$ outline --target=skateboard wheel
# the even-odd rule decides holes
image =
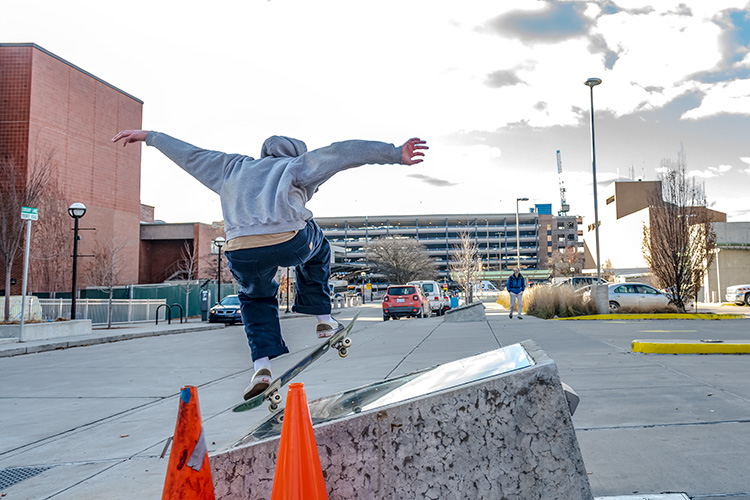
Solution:
[[[274,412],[278,410],[279,406],[277,404],[273,403],[269,405],[269,410],[270,412]]]
[[[277,393],[276,393],[272,395],[270,399],[272,403],[277,405],[282,402],[282,398],[281,394]]]
[[[343,347],[347,348],[351,346],[352,344],[351,338],[347,337],[343,339],[342,342]]]
[[[343,347],[337,352],[339,352],[339,356],[343,358],[347,356],[348,355],[348,351],[347,348]]]

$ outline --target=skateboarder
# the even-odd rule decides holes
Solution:
[[[330,275],[330,246],[305,205],[322,184],[339,171],[368,164],[398,164],[411,165],[422,162],[427,143],[417,138],[409,139],[400,147],[380,142],[355,140],[340,142],[310,152],[302,141],[282,136],[272,136],[263,143],[260,159],[238,154],[230,154],[202,149],[159,132],[139,130],[123,130],[111,139],[124,145],[145,141],[147,145],[155,147],[210,189],[220,195],[227,241],[224,247],[231,272],[241,287],[239,295],[242,318],[254,365],[254,376],[243,395],[246,400],[264,391],[272,381],[270,360],[289,351],[282,337],[278,316],[277,283],[274,279],[278,267],[296,267],[295,312],[313,315],[317,318],[316,334],[320,337],[327,337],[343,329],[343,325],[332,318],[328,283]]]

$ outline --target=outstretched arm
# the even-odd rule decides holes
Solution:
[[[420,151],[429,149],[425,141],[418,138],[412,138],[407,141],[401,147],[401,163],[405,165],[411,165],[422,162],[423,159],[417,157],[423,157],[424,153]]]
[[[142,130],[123,130],[116,135],[112,138],[112,142],[117,142],[123,139],[123,147],[130,143],[135,143],[145,141],[148,131]]]
[[[210,189],[218,193],[228,170],[245,157],[241,155],[231,154],[231,155],[216,151],[205,150],[158,132],[139,130],[123,130],[112,138],[112,142],[122,141],[124,146],[132,143],[145,142],[150,146],[154,146],[170,159]]]

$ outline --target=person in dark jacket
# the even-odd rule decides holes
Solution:
[[[523,292],[526,287],[525,279],[521,273],[519,268],[517,266],[509,277],[506,284],[506,287],[510,295],[510,312],[509,317],[512,319],[516,301],[518,301],[518,319],[523,319],[522,314],[522,302]]]

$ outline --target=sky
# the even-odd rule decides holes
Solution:
[[[415,136],[427,141],[430,149],[420,165],[365,166],[342,172],[324,184],[308,205],[316,216],[431,214],[514,213],[518,197],[521,211],[546,202],[559,211],[561,179],[572,213],[592,220],[594,202],[590,127],[591,91],[583,82],[594,76],[603,82],[593,90],[598,194],[616,179],[656,180],[663,160],[676,160],[679,150],[685,150],[688,173],[704,186],[709,207],[726,212],[729,222],[750,221],[750,6],[747,0],[448,1],[256,0],[125,2],[30,0],[6,2],[0,21],[0,42],[32,42],[144,101],[142,128],[166,133],[206,149],[259,156],[262,143],[269,135],[285,135],[304,140],[310,150],[345,139],[370,139],[400,144]],[[222,219],[218,197],[151,147],[142,146],[141,203],[155,206],[155,218],[169,222],[210,222]],[[562,175],[558,175],[557,149],[562,160]]]

